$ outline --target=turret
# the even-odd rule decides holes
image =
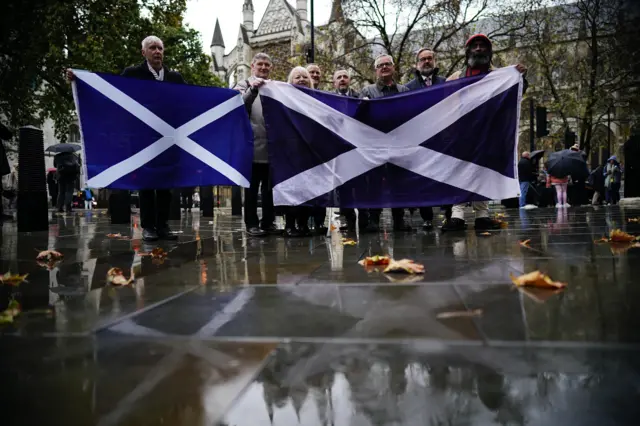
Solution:
[[[251,0],[245,0],[243,6],[243,24],[248,32],[253,33],[254,29],[254,7]]]
[[[214,32],[211,44],[211,50],[212,56],[215,60],[215,62],[219,68],[223,67],[224,52],[225,48],[224,42],[218,19],[216,21]]]
[[[297,13],[301,20],[306,21],[307,21],[307,0],[297,0],[296,3],[296,9]]]

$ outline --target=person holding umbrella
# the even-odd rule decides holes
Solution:
[[[579,151],[566,149],[561,151],[550,154],[547,164],[548,177],[547,178],[547,188],[551,185],[556,186],[557,202],[556,207],[569,207],[567,200],[567,190],[569,175],[575,180],[584,180],[588,176],[589,172],[584,158]]]
[[[606,199],[607,203],[616,205],[620,198],[620,191],[622,171],[615,155],[613,155],[606,161],[608,163],[604,169],[606,194]]]
[[[67,213],[71,212],[73,194],[76,181],[79,177],[81,165],[79,157],[74,154],[72,150],[65,150],[55,155],[54,160],[54,166],[57,170],[58,192],[57,209],[59,213],[66,211]],[[73,145],[71,144],[57,144],[60,145]]]

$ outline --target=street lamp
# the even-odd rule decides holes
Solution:
[[[309,52],[308,58],[308,62],[313,63],[315,59],[315,44],[314,13],[314,0],[310,0],[310,30],[311,46]]]

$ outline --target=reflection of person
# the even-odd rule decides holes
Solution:
[[[193,205],[193,196],[194,188],[183,188],[181,191],[181,200],[182,208],[183,208],[185,212],[190,211]]]
[[[608,165],[604,168],[606,195],[606,202],[615,205],[620,200],[620,191],[622,171],[615,155],[612,155],[607,161]]]
[[[57,202],[58,196],[58,185],[55,172],[51,169],[47,174],[47,184],[52,207],[55,207]]]
[[[10,140],[12,137],[12,133],[7,127],[0,123],[0,177],[10,174],[11,170],[6,153],[2,140]],[[4,219],[3,204],[3,189],[0,183],[0,220]]]
[[[94,199],[93,192],[87,187],[85,187],[82,191],[83,195],[84,205],[86,210],[91,210],[92,208],[92,204]]]
[[[62,152],[54,156],[54,166],[57,170],[58,192],[57,208],[58,212],[71,212],[75,182],[79,178],[80,168],[80,160],[73,152]]]
[[[524,208],[526,204],[526,199],[528,192],[530,184],[535,181],[536,177],[533,169],[533,165],[531,161],[529,152],[526,151],[522,153],[521,158],[518,163],[518,173],[520,188],[519,207]]]

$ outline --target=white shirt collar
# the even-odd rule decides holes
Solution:
[[[161,69],[160,72],[156,72],[156,71],[147,61],[147,65],[150,71],[153,75],[156,80],[159,81],[163,81],[164,79],[164,68]]]

